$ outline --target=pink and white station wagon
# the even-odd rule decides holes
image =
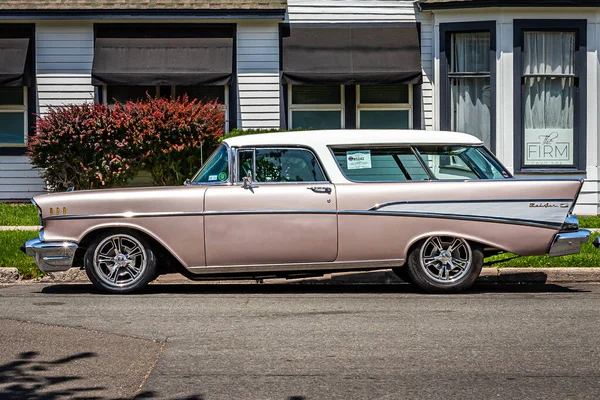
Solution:
[[[226,139],[186,186],[99,190],[59,193],[35,197],[43,227],[38,239],[28,241],[23,249],[36,260],[42,271],[50,272],[83,266],[93,284],[103,292],[126,293],[141,289],[160,274],[179,271],[191,279],[263,278],[316,276],[331,272],[391,268],[398,276],[427,292],[452,292],[469,288],[480,274],[484,257],[505,251],[521,255],[566,255],[580,252],[580,244],[589,240],[589,230],[580,230],[573,209],[582,185],[581,179],[515,179],[476,137],[459,133],[406,130],[336,130],[249,135]]]

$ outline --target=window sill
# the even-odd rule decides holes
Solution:
[[[519,174],[527,174],[540,175],[544,174],[569,175],[581,174],[585,175],[587,171],[583,170],[564,168],[537,168],[533,169],[522,169],[514,171],[514,175]]]

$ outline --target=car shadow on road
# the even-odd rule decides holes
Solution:
[[[138,296],[164,294],[187,294],[192,295],[201,294],[205,295],[226,294],[421,294],[420,289],[408,284],[319,284],[275,283],[256,284],[216,283],[199,283],[181,284],[152,284],[134,295]],[[452,295],[456,296],[474,294],[497,293],[584,293],[589,291],[580,287],[576,288],[567,285],[535,283],[531,284],[499,283],[484,283],[476,283],[471,289]],[[58,284],[43,287],[40,293],[49,294],[102,294],[89,284]]]

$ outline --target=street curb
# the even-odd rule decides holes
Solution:
[[[38,231],[42,229],[42,227],[40,226],[0,226],[0,231]]]
[[[497,284],[502,283],[525,284],[561,283],[600,283],[600,268],[484,268],[477,282]],[[399,284],[404,283],[390,269],[364,272],[351,272],[327,274],[321,277],[296,279],[267,279],[264,283],[279,284],[283,283],[298,284],[318,284],[333,285],[356,284]],[[19,282],[23,284],[54,283],[76,283],[89,282],[85,271],[75,268],[62,272],[50,273],[41,278],[31,279],[21,279],[16,268],[0,268],[0,283],[4,284]],[[233,281],[192,281],[178,274],[161,275],[154,283],[159,284],[188,284],[201,283],[205,284],[226,283],[248,284],[257,282],[255,280]]]
[[[484,268],[477,282],[484,283],[540,284],[545,283],[600,283],[600,268]],[[404,283],[390,269],[364,272],[351,272],[327,274],[321,277],[296,279],[269,279],[264,283],[317,284],[333,285],[354,284],[399,284]],[[89,282],[85,272],[77,267],[64,272],[50,273],[41,278],[31,279],[22,279],[16,268],[0,268],[0,283],[14,283],[19,282],[25,284],[50,283],[76,283]],[[236,281],[192,281],[178,274],[162,275],[154,283],[158,284],[229,283],[254,283],[254,280]]]

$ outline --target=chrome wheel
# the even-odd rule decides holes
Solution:
[[[121,287],[130,285],[138,281],[147,267],[147,259],[146,252],[142,244],[139,240],[132,236],[124,234],[114,234],[103,239],[96,247],[93,257],[93,267],[99,279],[111,287]]]
[[[443,283],[450,283],[458,281],[467,274],[471,266],[473,257],[471,248],[465,240],[460,238],[436,236],[428,239],[421,248],[420,253],[420,266],[429,278],[436,282]]]

